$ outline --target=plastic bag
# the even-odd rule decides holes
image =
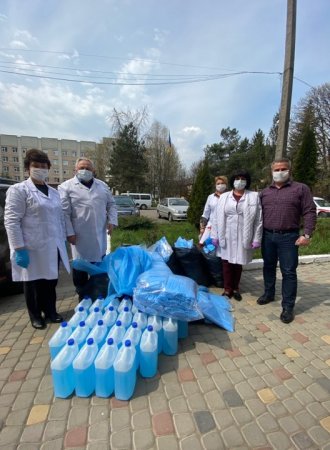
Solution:
[[[193,239],[189,240],[187,240],[184,238],[183,238],[180,236],[174,244],[174,247],[177,248],[192,248],[193,246]]]
[[[106,273],[107,271],[106,267],[103,262],[92,263],[81,259],[76,259],[72,261],[72,267],[77,270],[86,272],[90,275],[92,276]]]
[[[230,332],[234,332],[234,328],[235,320],[231,312],[232,308],[230,302],[226,297],[203,291],[199,289],[197,298],[198,306],[205,317],[206,318],[220,327]]]
[[[202,254],[203,258],[205,271],[208,273],[210,278],[211,284],[217,287],[223,287],[224,285],[223,274],[222,259],[220,257],[216,256],[216,252],[212,250],[212,252]]]
[[[191,249],[183,248],[174,248],[174,253],[182,268],[184,275],[194,280],[197,284],[207,286],[211,284],[210,278],[205,268],[201,251],[194,245]]]
[[[168,242],[165,237],[163,237],[150,247],[148,248],[148,252],[152,253],[154,252],[160,254],[164,261],[167,262],[173,252],[172,248]]]

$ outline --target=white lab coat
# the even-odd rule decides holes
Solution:
[[[217,251],[218,255],[231,263],[244,265],[251,262],[253,255],[252,242],[257,242],[261,243],[262,233],[262,210],[259,196],[257,192],[246,190],[238,203],[233,195],[233,191],[222,194],[216,208],[216,217],[213,224],[211,236],[219,239],[219,247]]]
[[[73,259],[83,259],[92,262],[99,262],[106,253],[107,245],[107,224],[118,225],[116,204],[107,184],[100,180],[94,178],[93,183],[90,188],[82,184],[76,176],[58,186],[58,190],[60,195],[65,218],[67,236],[76,235],[76,245],[71,245],[72,255]]]
[[[5,210],[5,224],[11,253],[12,277],[14,281],[30,281],[40,279],[46,279],[50,280],[58,278],[58,251],[64,265],[68,272],[70,271],[69,262],[65,243],[66,239],[64,217],[58,192],[48,185],[48,196],[39,191],[30,178],[20,183],[13,185],[7,190]],[[25,247],[29,253],[30,263],[26,269],[17,265],[15,261],[15,249]]]
[[[212,221],[215,217],[216,207],[221,196],[219,196],[214,193],[209,195],[205,204],[204,210],[202,216],[203,217],[208,220],[208,225],[212,225]]]

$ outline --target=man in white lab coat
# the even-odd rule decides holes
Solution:
[[[95,178],[95,172],[92,161],[87,158],[79,158],[76,163],[75,169],[76,173],[74,177],[64,182],[57,188],[60,195],[65,218],[67,236],[67,240],[71,245],[73,259],[82,259],[91,262],[100,262],[106,253],[107,241],[107,233],[111,236],[114,226],[118,225],[117,210],[116,205],[110,190],[106,183],[100,180]],[[80,299],[84,296],[89,277],[87,273],[73,269],[73,281]]]

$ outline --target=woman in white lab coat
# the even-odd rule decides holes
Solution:
[[[37,329],[42,329],[46,327],[45,319],[57,324],[63,320],[56,310],[56,287],[58,279],[59,260],[63,262],[68,272],[70,271],[69,262],[65,242],[66,238],[64,218],[59,195],[57,191],[45,183],[51,165],[46,153],[36,149],[30,149],[26,154],[24,161],[24,168],[29,172],[29,179],[11,186],[7,191],[5,209],[5,225],[11,252],[12,274],[13,281],[23,281],[25,298],[32,326]]]
[[[258,193],[249,190],[251,182],[250,174],[244,170],[238,170],[230,176],[229,184],[232,190],[223,194],[218,202],[216,210],[216,218],[214,221],[214,229],[212,234],[215,238],[215,242],[218,246],[218,253],[220,253],[222,258],[224,281],[224,296],[233,297],[238,301],[242,300],[239,288],[242,270],[242,265],[248,264],[252,259],[254,249],[259,248],[261,244],[262,232],[262,214],[261,205]]]

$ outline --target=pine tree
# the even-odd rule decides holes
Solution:
[[[303,132],[301,146],[297,151],[295,157],[293,167],[293,172],[294,180],[305,183],[312,189],[317,179],[317,145],[314,130],[308,125]]]
[[[128,191],[133,192],[142,192],[147,184],[146,180],[147,174],[147,165],[145,157],[145,149],[144,142],[139,140],[137,130],[133,123],[129,123],[128,125],[125,125],[119,133],[118,138],[116,139],[112,153],[110,157],[110,177],[112,187],[120,192],[124,192]]]
[[[194,182],[191,193],[190,198],[188,213],[188,221],[192,224],[199,228],[200,218],[202,214],[207,198],[210,194],[214,188],[214,184],[210,172],[209,165],[207,159],[204,159],[201,163]]]

